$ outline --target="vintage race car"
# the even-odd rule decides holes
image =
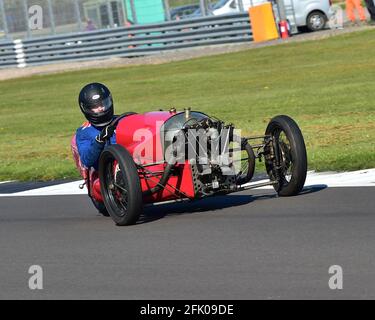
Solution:
[[[78,168],[85,181],[89,196],[98,210],[104,215],[109,215],[117,225],[129,225],[137,223],[143,211],[144,204],[169,201],[195,200],[210,196],[226,194],[272,184],[279,196],[295,196],[302,190],[305,182],[307,170],[307,156],[303,136],[296,122],[286,115],[275,116],[269,123],[263,136],[242,137],[241,132],[232,125],[205,114],[187,109],[181,112],[172,109],[168,111],[147,112],[143,114],[127,113],[116,118],[113,123],[116,127],[116,136],[117,144],[107,146],[101,153],[98,172],[84,168],[80,161],[74,137],[72,141],[72,150]],[[253,178],[256,160],[263,161],[270,181],[264,183],[249,183]]]

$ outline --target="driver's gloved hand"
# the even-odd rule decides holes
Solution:
[[[95,137],[96,141],[101,144],[105,144],[107,140],[109,140],[113,134],[115,130],[115,127],[111,125],[108,125],[102,130],[100,134]]]

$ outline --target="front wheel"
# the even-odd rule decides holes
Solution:
[[[98,201],[91,197],[91,200],[95,207],[98,211],[101,214],[106,217],[109,217],[109,214],[104,204],[104,203]]]
[[[306,179],[307,169],[307,158],[306,149],[303,136],[298,126],[294,120],[287,116],[281,115],[272,119],[268,125],[265,134],[271,138],[271,141],[266,148],[267,152],[265,164],[267,172],[271,180],[276,181],[275,189],[280,196],[293,196],[298,194],[303,188]]]
[[[111,145],[105,148],[100,157],[99,162],[99,176],[104,203],[111,217],[117,225],[122,226],[135,224],[139,218],[143,210],[142,192],[137,169],[132,157],[126,149],[119,145]]]

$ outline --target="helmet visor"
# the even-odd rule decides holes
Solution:
[[[98,114],[104,113],[110,109],[111,109],[113,105],[113,101],[111,96],[108,96],[108,97],[100,101],[99,100],[97,104],[90,106],[88,106],[85,108],[87,113],[89,113],[93,115]]]

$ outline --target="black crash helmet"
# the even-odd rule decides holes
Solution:
[[[107,125],[112,121],[114,113],[114,108],[112,96],[109,90],[105,85],[98,83],[92,83],[85,86],[81,91],[79,95],[79,104],[80,108],[87,120],[95,126],[103,126]],[[100,112],[95,112],[94,110],[102,106]]]

